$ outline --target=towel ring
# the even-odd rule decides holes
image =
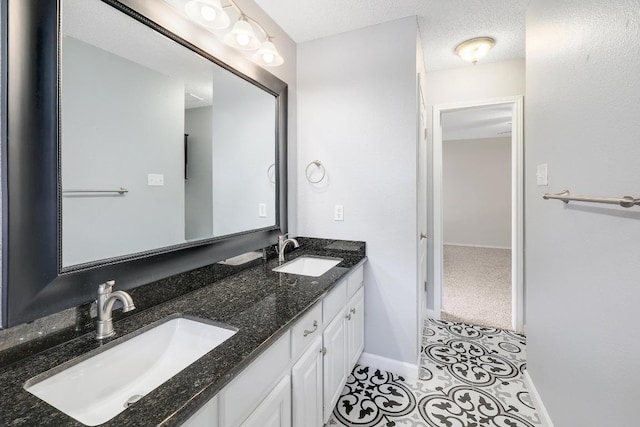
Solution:
[[[315,184],[319,183],[324,180],[325,176],[326,176],[326,172],[325,168],[319,160],[316,160],[311,162],[306,166],[305,173],[307,179],[310,183]],[[314,165],[322,170],[322,174],[320,178],[316,180],[311,180],[309,169],[312,165]]]
[[[274,167],[275,169],[275,163],[269,166],[267,172],[267,176],[270,182],[275,184],[276,182],[275,174],[274,173],[274,178],[272,181],[271,176],[271,171]]]

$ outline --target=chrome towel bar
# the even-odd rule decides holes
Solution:
[[[121,195],[129,192],[129,190],[122,187],[118,189],[72,189],[62,190],[63,194],[68,194],[89,193],[117,193]]]
[[[571,201],[590,202],[594,203],[615,204],[627,208],[635,206],[640,206],[640,199],[631,196],[615,197],[581,196],[583,195],[571,195],[569,189],[556,194],[544,193],[543,199],[547,200],[551,199],[562,200],[565,204]]]

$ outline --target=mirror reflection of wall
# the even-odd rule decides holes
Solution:
[[[185,114],[185,154],[187,158],[185,165],[186,170],[185,181],[185,239],[190,240],[205,238],[213,236],[213,198],[212,185],[213,181],[212,168],[213,151],[212,140],[212,122],[213,110],[212,105],[191,108],[187,107]],[[186,97],[200,96],[191,93]]]
[[[185,218],[181,206],[184,199],[183,171],[181,146],[184,124],[184,82],[166,76],[71,37],[65,37],[62,64],[64,71],[62,75],[62,175],[63,191],[78,189],[109,189],[126,188],[130,193],[85,193],[63,194],[63,265],[69,265],[172,245],[184,240],[183,231]],[[147,173],[163,175],[164,186],[147,186]]]
[[[275,184],[268,179],[267,170],[275,162],[276,142],[276,98],[271,94],[174,42],[98,0],[65,0],[63,4],[61,74],[62,263],[64,267],[152,250],[196,240],[218,237],[275,225],[276,203]],[[125,187],[126,193],[72,192],[68,190],[115,190]]]
[[[222,69],[214,69],[213,130],[213,154],[214,236],[220,236],[240,232],[246,229],[254,229],[266,227],[275,223],[275,184],[270,181],[267,173],[270,165],[275,162],[275,146],[276,130],[274,97],[251,84]]]

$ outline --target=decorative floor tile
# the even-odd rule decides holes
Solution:
[[[361,426],[376,426],[380,425],[391,426],[395,425],[391,419],[411,413],[416,407],[416,397],[404,382],[404,378],[390,373],[357,365],[348,379],[337,406],[334,411],[333,416],[344,425]]]
[[[359,365],[352,372],[327,426],[394,427],[536,427],[542,425],[527,391],[522,375],[526,367],[526,340],[524,336],[505,330],[427,319],[424,324],[422,341],[420,375],[420,380],[408,382],[401,376]]]

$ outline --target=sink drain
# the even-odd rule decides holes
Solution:
[[[124,407],[127,408],[135,403],[140,400],[143,396],[144,395],[136,394],[127,399],[125,403],[124,402]]]

